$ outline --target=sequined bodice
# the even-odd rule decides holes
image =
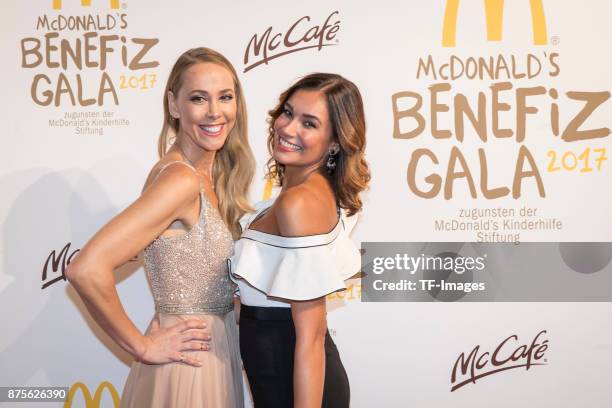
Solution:
[[[201,191],[200,196],[201,207],[198,222],[183,235],[166,237],[160,236],[144,250],[144,267],[151,286],[157,310],[162,313],[178,314],[201,313],[222,314],[232,310],[235,285],[229,278],[227,267],[227,259],[231,256],[233,248],[232,236],[217,211]]]

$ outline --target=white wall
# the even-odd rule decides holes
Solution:
[[[528,97],[527,104],[539,108],[538,114],[528,115],[526,141],[493,138],[490,84],[509,81],[514,89],[500,94],[500,101],[511,104],[511,111],[500,113],[500,127],[516,128],[516,88],[541,86],[558,89],[561,132],[585,104],[568,98],[567,91],[610,91],[610,3],[602,0],[583,3],[544,1],[547,44],[534,46],[528,0],[506,2],[501,42],[487,42],[482,1],[463,1],[459,6],[456,47],[441,46],[445,1],[311,2],[162,2],[124,2],[112,10],[108,1],[93,1],[90,7],[81,6],[79,1],[63,0],[62,10],[52,10],[52,0],[37,2],[12,2],[2,6],[0,48],[3,57],[4,89],[0,110],[5,128],[0,167],[2,233],[0,237],[0,312],[4,329],[0,331],[0,385],[70,385],[82,381],[93,393],[100,382],[109,380],[120,393],[129,368],[128,357],[94,324],[73,289],[61,280],[41,291],[43,267],[49,254],[71,243],[70,252],[81,247],[96,230],[137,197],[149,169],[156,159],[156,140],[162,121],[162,91],[173,61],[188,48],[206,45],[225,54],[237,68],[247,97],[250,139],[258,161],[258,171],[252,192],[253,201],[262,197],[267,114],[280,92],[298,77],[313,71],[336,71],[357,83],[363,95],[368,125],[367,157],[372,171],[371,190],[365,195],[363,215],[352,237],[357,241],[476,241],[474,232],[442,232],[434,230],[434,219],[456,219],[460,208],[537,208],[539,217],[561,219],[561,231],[520,231],[520,241],[610,241],[612,234],[611,162],[603,162],[601,170],[548,172],[549,151],[580,153],[591,148],[590,167],[597,167],[595,150],[612,148],[609,137],[567,143],[552,134],[549,112],[552,100],[548,95]],[[609,303],[359,303],[359,280],[352,280],[352,293],[330,297],[329,324],[350,377],[353,407],[489,407],[541,406],[546,407],[606,407],[611,397],[609,365],[612,361],[612,330]],[[96,97],[103,72],[98,68],[48,68],[44,63],[34,68],[22,68],[21,40],[32,36],[43,41],[48,30],[36,27],[37,19],[90,15],[106,22],[107,14],[120,21],[119,14],[125,14],[126,28],[100,29],[93,43],[99,46],[99,35],[125,35],[130,58],[141,49],[131,38],[159,39],[142,60],[159,62],[156,67],[133,71],[121,64],[120,41],[112,42],[105,72],[117,89],[118,106],[107,93],[103,105],[73,106],[65,94],[57,107],[36,105],[30,93],[34,75],[47,74],[53,85],[41,81],[36,95],[57,85],[59,73],[64,73],[77,96],[77,74],[82,76],[84,98]],[[462,59],[503,55],[509,63],[514,55],[520,73],[529,53],[546,62],[557,52],[558,76],[547,74],[554,67],[545,62],[542,73],[532,79],[471,80],[462,78],[450,82],[453,90],[439,94],[439,103],[451,104],[451,112],[439,114],[438,128],[454,130],[452,99],[456,92],[466,95],[472,107],[479,91],[486,95],[488,143],[480,141],[467,120],[465,140],[432,138],[428,87],[444,81],[416,75],[419,58],[431,57],[439,65],[454,55]],[[541,329],[549,342],[545,365],[496,373],[451,393],[451,370],[459,354],[481,344],[482,351],[491,351],[504,339],[516,333],[518,341],[511,349],[530,342]],[[424,160],[417,169],[417,184],[425,189],[423,177],[436,169],[444,180],[451,147],[459,147],[474,177],[478,199],[471,198],[464,180],[456,181],[452,200],[419,198],[407,187],[407,168],[414,149],[429,148],[441,162],[436,168]],[[312,26],[321,26],[333,11],[322,49],[312,48],[288,54],[243,72],[258,56],[244,63],[245,49],[254,33],[260,37],[271,25],[271,35],[282,33],[303,16],[290,39],[298,38]],[[546,191],[545,199],[539,196],[533,179],[525,179],[521,196],[488,200],[482,197],[477,148],[486,149],[490,187],[511,186],[519,145],[525,145],[534,156]],[[143,330],[153,314],[153,302],[141,267],[131,262],[118,273],[118,291],[131,318]],[[393,94],[407,90],[423,95],[425,128],[421,135],[409,140],[393,139]],[[120,124],[102,126],[103,134],[78,134],[74,127],[53,127],[50,122],[72,112],[111,112]],[[612,104],[608,99],[590,115],[580,129],[610,127]],[[148,89],[120,89],[122,75],[141,77],[144,73]],[[83,40],[83,32],[63,30],[53,42]],[[61,270],[49,270],[46,282],[61,275]],[[415,124],[407,119],[400,124],[403,132]],[[318,44],[316,39],[290,49]],[[107,393],[102,406],[113,406]],[[282,44],[269,55],[287,50]],[[412,105],[405,99],[400,111]],[[52,52],[51,61],[58,61],[57,52]]]

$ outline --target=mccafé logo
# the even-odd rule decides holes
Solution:
[[[118,408],[120,405],[120,397],[115,387],[110,382],[106,381],[99,384],[93,396],[93,397],[85,384],[81,382],[77,382],[72,385],[68,392],[68,395],[63,408],[71,408],[73,404],[76,394],[80,391],[85,403],[85,408],[100,408],[101,401],[104,390],[107,390],[112,399],[114,408]],[[81,404],[76,406],[82,406]]]
[[[57,282],[62,280],[66,281],[65,273],[68,266],[80,249],[71,250],[71,244],[69,241],[57,254],[56,250],[52,250],[50,254],[47,257],[42,270],[42,290]],[[127,262],[138,262],[138,255],[136,255]]]
[[[67,267],[73,258],[81,249],[77,249],[71,252],[70,249],[71,244],[69,241],[62,249],[58,255],[54,249],[48,256],[43,267],[42,274],[42,289],[43,289],[61,280],[66,280],[65,273]],[[59,276],[55,276],[58,272],[62,273]]]
[[[278,32],[273,35],[273,27],[269,26],[261,35],[255,34],[251,37],[244,54],[245,73],[254,68],[262,64],[266,64],[273,59],[299,51],[315,48],[320,51],[323,47],[336,45],[337,41],[332,42],[335,38],[337,32],[340,28],[340,20],[336,20],[335,16],[339,14],[339,11],[335,11],[328,15],[326,19],[322,25],[307,25],[311,20],[310,16],[303,16],[296,21],[288,28],[286,32]]]
[[[476,383],[477,380],[487,376],[511,369],[524,368],[527,372],[532,366],[545,365],[547,361],[544,357],[546,351],[548,347],[548,339],[540,339],[541,336],[548,332],[542,329],[534,338],[530,345],[524,344],[517,346],[518,339],[518,335],[512,335],[503,340],[495,349],[493,352],[481,352],[479,344],[466,357],[465,353],[461,353],[456,361],[451,374],[451,392],[456,390],[470,383]]]
[[[504,0],[484,0],[486,20],[487,41],[502,41],[502,27],[504,8]],[[454,47],[456,43],[457,17],[460,0],[447,0],[446,4],[442,37],[442,45],[445,47]],[[534,45],[547,45],[547,31],[543,5],[541,0],[529,0],[531,10],[533,33],[533,39]]]
[[[61,10],[62,8],[62,0],[53,0],[52,4],[52,8],[56,10]],[[110,8],[113,9],[119,9],[119,0],[110,0]],[[91,0],[81,0],[81,6],[91,6]]]

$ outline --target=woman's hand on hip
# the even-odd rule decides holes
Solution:
[[[206,324],[204,321],[196,319],[187,320],[166,328],[160,328],[158,319],[154,319],[151,324],[149,334],[145,336],[145,347],[143,353],[138,357],[141,362],[148,364],[160,364],[174,362],[179,362],[198,367],[202,365],[199,360],[184,352],[189,351],[205,351],[210,350],[210,334],[205,330]]]

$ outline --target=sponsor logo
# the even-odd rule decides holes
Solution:
[[[93,397],[85,384],[81,382],[77,382],[72,385],[68,392],[67,400],[64,405],[64,408],[72,408],[76,394],[80,391],[85,403],[85,408],[100,408],[102,396],[104,391],[107,390],[111,397],[113,402],[113,407],[118,408],[120,405],[120,397],[115,387],[109,381],[104,381],[98,385]]]
[[[304,16],[295,21],[285,32],[278,32],[274,33],[272,25],[260,34],[254,34],[247,45],[244,56],[245,73],[254,68],[262,64],[268,64],[269,61],[292,53],[309,49],[316,49],[320,52],[323,47],[337,45],[336,34],[340,28],[339,11],[335,11],[328,15],[323,24],[319,25],[307,24],[311,22],[311,16]]]
[[[487,38],[488,41],[502,41],[502,27],[504,8],[504,0],[484,0],[485,10]],[[447,0],[445,10],[442,35],[442,45],[445,47],[454,47],[456,43],[457,17],[460,0]],[[532,18],[533,40],[534,45],[546,45],[548,41],[546,22],[542,0],[529,0]]]
[[[483,352],[480,345],[475,346],[469,354],[461,353],[454,364],[451,375],[451,392],[471,383],[475,384],[477,380],[501,372],[514,369],[523,368],[527,371],[534,366],[547,365],[545,355],[549,340],[543,337],[548,331],[542,329],[529,344],[519,344],[517,335],[512,335],[506,338],[491,352]]]
[[[42,270],[42,290],[53,284],[61,280],[66,280],[65,273],[67,267],[73,258],[80,250],[80,248],[70,252],[71,243],[69,241],[57,255],[56,250],[51,251],[46,260]],[[59,271],[60,275],[56,276]]]
[[[32,72],[28,90],[32,103],[42,107],[55,107],[61,110],[50,109],[49,115],[36,117],[44,120],[49,128],[63,134],[67,131],[77,135],[91,135],[106,136],[109,131],[130,127],[130,120],[127,111],[111,110],[120,106],[123,95],[138,93],[149,93],[157,87],[157,69],[159,62],[154,55],[159,39],[132,33],[126,0],[65,0],[45,0],[42,12],[28,23],[32,26],[19,41],[21,70]]]
[[[61,10],[62,8],[62,0],[53,0],[52,3],[52,8],[55,10]],[[111,0],[109,1],[110,5],[110,9],[119,9],[119,0]],[[91,0],[81,0],[81,6],[91,6]]]
[[[44,289],[62,280],[66,281],[65,273],[68,266],[80,249],[71,250],[71,244],[69,241],[57,254],[56,250],[52,250],[46,259],[42,271],[42,285],[41,289]],[[128,261],[129,262],[138,262],[138,254]]]
[[[521,0],[521,4],[532,9],[533,44],[522,45],[517,51],[508,50],[491,55],[489,51],[466,54],[451,49],[447,52],[420,56],[416,60],[416,82],[422,90],[408,89],[392,94],[393,139],[429,138],[421,145],[410,144],[406,180],[409,191],[418,198],[451,200],[458,195],[478,200],[491,200],[507,197],[523,200],[528,193],[545,200],[548,196],[545,182],[550,177],[562,177],[560,173],[572,172],[583,177],[597,177],[608,157],[606,148],[597,139],[610,137],[610,127],[589,127],[591,114],[599,115],[610,99],[610,90],[584,91],[572,87],[568,90],[555,88],[563,70],[560,52],[552,47],[559,44],[559,37],[553,36],[548,40],[547,25],[541,0]],[[504,0],[484,0],[488,41],[501,41],[504,12]],[[460,0],[446,0],[442,34],[442,47],[454,47]],[[523,230],[512,227],[504,232],[491,227],[477,232],[472,239],[479,242],[519,242],[524,239]],[[498,162],[500,144],[513,139],[515,143],[511,150],[504,148],[504,160]],[[568,142],[583,141],[594,139],[593,144],[562,148],[559,141]],[[550,145],[546,158],[533,152],[534,142],[540,150]],[[538,227],[529,230],[562,230],[562,223],[555,223],[554,228]],[[448,142],[448,149],[444,152],[437,143]],[[461,184],[462,191],[457,192],[457,183]],[[508,98],[501,102],[500,95]],[[426,84],[425,79],[433,81]]]

